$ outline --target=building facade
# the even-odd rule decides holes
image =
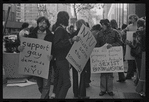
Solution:
[[[7,16],[8,10],[9,5],[11,7],[10,10],[8,19],[4,33],[4,35],[7,35],[18,34],[19,30],[20,31],[22,24],[22,22],[19,22],[16,20],[20,19],[20,14],[16,14],[16,12],[20,12],[16,6],[16,4],[3,4],[3,27],[5,23],[8,15]]]
[[[16,8],[15,4],[3,4],[3,21],[5,21],[7,16],[8,7],[11,6],[10,12],[9,15],[8,21],[16,21]]]
[[[123,23],[124,24],[128,24],[128,16],[131,14],[135,14],[139,16],[137,17],[142,17],[146,16],[145,11],[146,11],[145,4],[136,4],[132,3],[128,4],[127,2],[127,4],[121,3],[115,3],[111,4],[111,5],[110,9],[105,12],[109,15],[105,16],[105,18],[108,18],[109,20],[114,19],[117,21],[118,25],[118,27],[121,27]]]
[[[19,22],[21,21],[21,4],[15,4],[16,6],[16,21]]]

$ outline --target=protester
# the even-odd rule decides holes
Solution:
[[[65,11],[60,11],[57,16],[56,27],[56,29],[54,33],[54,45],[56,61],[56,65],[58,69],[58,77],[59,75],[58,82],[56,92],[56,97],[54,98],[65,98],[69,88],[71,87],[70,76],[69,72],[70,70],[68,61],[66,60],[66,56],[68,53],[71,47],[73,42],[79,40],[79,37],[75,36],[73,38],[69,38],[69,35],[67,31],[66,30],[67,25],[68,27],[69,21],[69,16],[67,12]]]
[[[30,32],[29,33],[29,29],[28,26],[29,28],[29,23],[25,22],[22,24],[21,30],[17,35],[16,46],[18,47],[20,45],[20,41],[21,37],[27,37],[28,36]],[[16,47],[16,52],[20,53],[19,52],[18,49]]]
[[[137,24],[138,16],[134,14],[130,14],[132,15],[129,15],[129,20],[130,24],[123,30],[123,32],[125,35],[127,31],[137,31]],[[128,60],[128,68],[127,72],[126,79],[132,79],[130,78],[134,77],[134,72],[136,72],[136,65],[134,60]]]
[[[124,34],[120,33],[123,35],[121,35],[122,39],[123,43],[124,41],[123,46],[123,52],[124,50],[123,54],[124,52],[124,57],[123,58],[125,62],[125,58],[126,48],[125,40],[126,42],[126,34]],[[123,24],[121,28],[122,31],[121,32],[126,28],[128,26],[125,24]]]
[[[74,31],[74,26],[72,24],[69,28],[69,30],[70,34],[74,33],[75,29]]]
[[[102,29],[100,24],[97,24],[93,26],[91,30],[92,33],[97,40],[97,36],[100,30]]]
[[[122,35],[120,30],[118,30],[118,26],[116,20],[114,19],[113,18],[110,22],[111,27],[116,30],[117,30],[121,38],[122,41],[122,39],[121,35]],[[118,79],[117,82],[125,82],[125,77],[124,72],[118,72],[119,81]],[[124,43],[122,44],[123,46],[122,45],[123,48],[123,57],[124,55]]]
[[[53,91],[50,97],[52,99],[54,99],[56,94],[56,92],[58,81],[58,70],[56,66],[56,59],[54,55],[53,57],[54,61],[53,59],[53,65],[52,72],[55,72],[51,74],[53,74],[52,78],[53,78],[51,81],[51,85],[53,85]],[[53,24],[52,29],[53,34],[54,33],[56,29],[56,24]]]
[[[137,92],[143,97],[147,96],[145,94],[146,90],[145,85],[146,87],[145,83],[146,85],[146,57],[145,59],[146,55],[146,43],[145,45],[146,37],[146,26],[145,28],[146,24],[145,26],[146,21],[145,20],[143,30],[141,27],[140,31],[141,30],[140,34],[141,32],[141,43],[142,47],[141,51],[142,49],[142,54],[141,67],[139,80],[138,84],[136,88],[136,92]]]
[[[133,38],[134,38],[133,42],[128,42],[128,45],[132,48],[130,49],[134,49],[136,53],[133,52],[133,55],[131,55],[135,57],[135,61],[137,66],[137,74],[135,82],[134,80],[135,85],[137,85],[139,80],[141,67],[141,63],[142,51],[141,50],[142,46],[141,42],[141,38],[144,32],[143,29],[144,31],[144,20],[140,19],[137,21],[138,30],[133,34]]]
[[[29,30],[28,26],[29,28],[29,23],[25,22],[22,24],[21,30],[17,36],[17,40],[19,44],[20,42],[20,38],[23,37],[27,37],[29,34]]]
[[[108,45],[107,44],[107,49],[111,48],[113,46],[121,46],[122,42],[120,38],[120,36],[118,32],[110,27],[110,23],[108,19],[102,19],[100,22],[100,23],[102,26],[102,30],[98,33],[97,40],[97,47],[101,47],[107,43]],[[107,92],[110,96],[112,96],[114,95],[113,90],[113,73],[101,73],[100,81],[100,85],[101,93],[100,91],[99,95],[102,96]]]
[[[88,68],[86,67],[84,68],[82,72],[81,71],[80,79],[80,83],[78,86],[78,73],[76,69],[72,66],[73,80],[73,87],[74,99],[86,99],[90,98],[86,96],[86,87],[85,89],[86,85],[86,81],[85,83],[86,79],[85,81],[86,77],[86,73],[87,75],[86,70],[85,68]],[[76,23],[77,30],[73,33],[71,37],[78,35],[79,32],[82,25],[84,24],[86,27],[86,24],[84,20],[83,19],[79,19]]]
[[[86,72],[86,82],[85,80],[86,84],[86,88],[90,87],[89,83],[91,82],[90,77],[91,77],[91,73],[90,62],[90,57],[85,66]],[[90,26],[88,22],[86,22],[86,26],[90,29]]]
[[[50,25],[50,24],[47,18],[45,17],[40,17],[39,19],[38,17],[37,23],[37,27],[31,32],[33,33],[30,33],[28,37],[31,38],[41,39],[49,42],[53,42],[53,35],[49,29]],[[38,88],[41,94],[41,99],[47,99],[49,98],[50,86],[50,73],[48,79],[45,79],[40,77],[36,77],[36,81],[37,81]],[[50,62],[52,60],[53,50],[53,46],[52,44],[51,56],[48,56]],[[18,49],[21,51],[23,51],[24,47],[23,46],[19,46]],[[51,62],[49,68],[53,65],[52,64]]]

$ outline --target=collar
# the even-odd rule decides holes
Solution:
[[[107,30],[102,30],[102,32],[107,34],[110,33],[111,33],[112,28],[108,28]]]
[[[46,30],[43,32],[39,30],[36,32],[39,34],[43,33],[46,34]]]
[[[67,27],[61,24],[59,25],[62,26],[65,30],[66,28]]]

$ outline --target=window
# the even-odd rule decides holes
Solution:
[[[3,19],[5,22],[5,10],[3,10]]]
[[[11,12],[11,21],[15,21],[15,17],[14,12]]]

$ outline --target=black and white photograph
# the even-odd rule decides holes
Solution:
[[[3,99],[81,99],[142,99],[146,97],[146,46],[145,42],[146,38],[146,3],[118,3],[113,3],[3,3],[3,22],[2,38],[3,42],[3,66],[2,64],[3,72]]]

